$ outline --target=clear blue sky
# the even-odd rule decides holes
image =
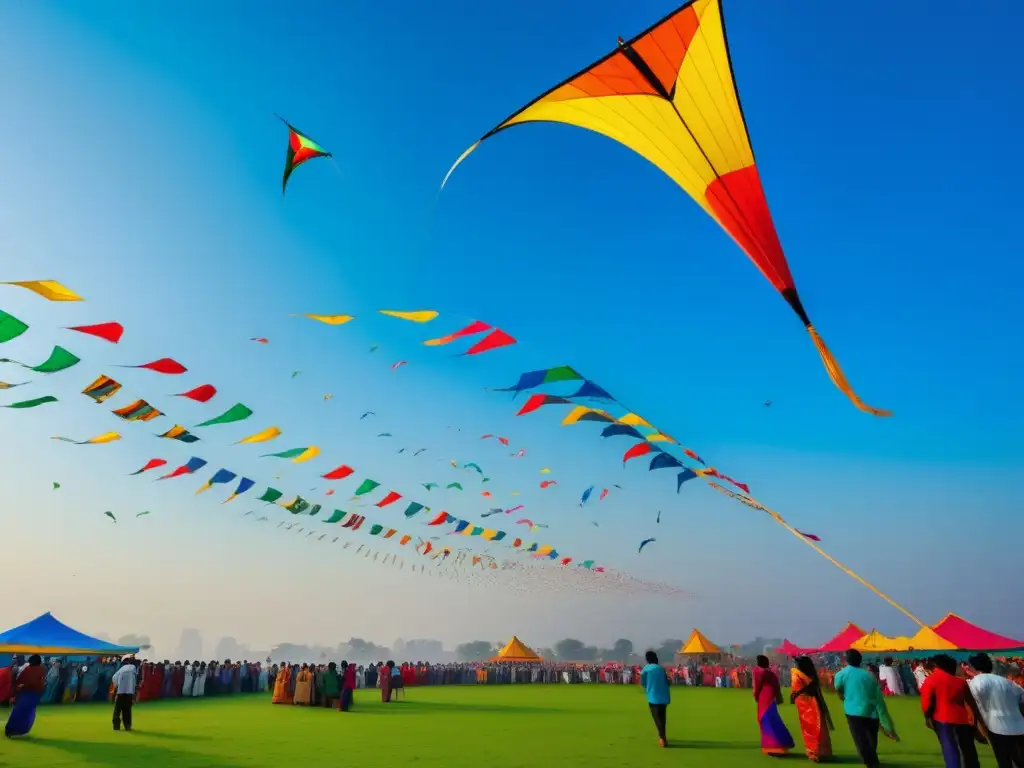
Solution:
[[[59,278],[88,298],[87,305],[54,305],[6,288],[0,306],[35,326],[3,355],[39,359],[59,340],[86,359],[78,369],[12,393],[66,395],[59,408],[2,414],[5,530],[31,526],[38,547],[14,552],[17,564],[47,575],[14,600],[8,625],[50,608],[96,631],[145,631],[170,644],[183,624],[255,643],[432,636],[452,641],[517,633],[540,646],[572,633],[600,643],[625,634],[640,643],[686,634],[693,624],[728,642],[770,633],[813,644],[850,619],[892,633],[912,630],[903,618],[764,519],[697,486],[676,498],[672,481],[617,462],[628,443],[602,445],[593,426],[561,430],[553,413],[514,421],[510,403],[481,389],[510,384],[521,371],[569,362],[704,455],[926,620],[952,609],[1002,632],[1024,635],[1022,619],[1005,611],[1010,585],[1021,582],[1018,486],[1024,465],[1019,243],[1011,231],[1021,205],[1014,47],[1022,12],[1009,3],[905,2],[880,10],[859,3],[730,1],[724,10],[742,99],[773,215],[806,306],[865,400],[896,411],[891,421],[858,414],[830,385],[798,321],[732,242],[673,184],[630,152],[598,136],[559,126],[527,126],[507,132],[475,153],[437,199],[438,183],[457,154],[511,111],[671,9],[653,0],[622,4],[524,2],[495,6],[439,0],[432,4],[328,3],[176,3],[5,4],[0,144],[5,192],[0,218],[5,279]],[[103,371],[190,425],[240,400],[255,408],[254,428],[276,423],[288,433],[273,446],[320,445],[322,462],[288,470],[297,490],[315,485],[316,470],[345,461],[397,489],[411,489],[444,470],[437,457],[485,462],[505,490],[536,485],[538,466],[558,467],[561,497],[528,499],[558,548],[696,591],[691,603],[608,602],[428,586],[240,520],[244,507],[121,476],[154,455],[183,460],[189,454],[127,424],[122,445],[80,448],[47,440],[53,434],[87,437],[118,426],[105,410],[74,394]],[[417,346],[425,330],[379,319],[332,329],[287,317],[288,312],[361,313],[380,307],[433,308],[493,322],[525,341],[520,347],[471,361]],[[297,170],[284,200],[279,185],[286,137],[277,111],[336,154]],[[228,442],[248,433],[240,424],[197,455],[260,479],[276,470]],[[132,567],[131,598],[159,597],[159,605],[129,619],[108,600],[120,557]],[[625,484],[595,530],[575,504],[582,487]],[[58,326],[117,319],[129,329],[119,348],[70,336]],[[108,367],[176,356],[192,369],[185,382]],[[386,429],[407,442],[431,445],[435,463],[414,465],[373,437]],[[531,454],[518,465],[475,436],[506,431]],[[163,398],[208,380],[223,391],[208,407]],[[450,500],[451,511],[469,517],[484,510],[479,501]],[[357,420],[367,408],[382,414],[379,430]],[[396,600],[411,606],[401,620],[383,606]],[[115,530],[100,514],[109,507],[124,517]],[[635,544],[650,535],[659,539],[638,558]],[[393,376],[387,367],[402,357],[412,364]]]

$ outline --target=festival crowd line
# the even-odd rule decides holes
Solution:
[[[750,689],[756,704],[762,752],[776,757],[787,753],[796,745],[778,711],[790,689],[789,702],[796,707],[806,755],[815,763],[832,759],[831,731],[836,727],[822,692],[837,693],[858,755],[867,768],[879,767],[878,734],[900,740],[886,704],[886,696],[919,695],[926,726],[935,733],[946,768],[980,768],[976,744],[989,744],[999,768],[1024,768],[1024,668],[1019,660],[993,659],[977,653],[965,665],[946,655],[905,663],[886,658],[878,665],[864,665],[860,652],[850,649],[841,663],[837,654],[820,658],[820,671],[807,655],[781,665],[759,655],[752,665],[740,660],[690,662],[661,666],[654,651],[646,654],[647,665],[495,662],[431,664],[423,662],[357,664],[262,664],[258,662],[153,662],[134,659],[87,659],[84,663],[30,656],[27,663],[16,657],[10,667],[0,669],[0,706],[13,705],[4,731],[7,737],[26,735],[31,730],[38,705],[114,701],[113,728],[131,730],[133,704],[163,699],[268,693],[273,704],[332,707],[348,712],[356,689],[378,689],[384,703],[397,699],[406,687],[432,685],[580,683],[635,684],[644,688],[661,746],[667,746],[667,716],[671,685]]]

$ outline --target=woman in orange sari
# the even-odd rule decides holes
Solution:
[[[289,666],[285,663],[281,665],[275,680],[272,701],[273,704],[292,704],[292,697],[290,693],[290,671]]]
[[[293,702],[296,705],[302,705],[309,706],[312,702],[312,673],[308,665],[304,663],[302,666],[297,678]]]
[[[806,656],[796,658],[796,665],[791,671],[792,692],[790,697],[798,712],[807,758],[816,763],[832,757],[832,750],[830,733],[834,728],[829,711],[822,695],[821,686],[817,672],[810,658]]]

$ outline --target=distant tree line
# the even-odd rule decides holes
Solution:
[[[604,662],[637,663],[642,659],[642,652],[636,650],[632,641],[623,637],[615,641],[610,648],[604,648],[594,645],[589,645],[578,639],[566,638],[556,642],[552,648],[536,648],[536,652],[546,660],[568,662]],[[481,640],[477,640],[457,645],[455,652],[457,660],[469,662],[485,660],[496,656],[504,644]],[[673,638],[664,640],[653,648],[661,659],[672,660],[684,642],[680,639]]]

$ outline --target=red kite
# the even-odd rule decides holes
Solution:
[[[123,326],[119,323],[115,322],[108,322],[91,325],[77,326],[67,328],[70,330],[94,336],[115,344],[118,343],[123,334],[124,330]]]
[[[735,241],[802,320],[834,384],[861,410],[876,416],[890,416],[891,412],[870,407],[858,397],[806,314],[776,232],[758,172],[731,65],[720,0],[692,0],[628,41],[621,40],[614,50],[527,104],[492,129],[458,158],[442,182],[442,189],[454,171],[483,141],[512,126],[540,122],[560,123],[588,129],[617,141],[651,162],[687,192]]]
[[[314,141],[302,133],[282,118],[278,116],[287,127],[289,132],[289,140],[284,171],[282,181],[282,195],[284,195],[289,178],[293,171],[302,164],[312,159],[323,157],[329,158],[333,156]]]

